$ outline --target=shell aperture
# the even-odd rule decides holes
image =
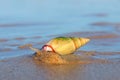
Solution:
[[[44,45],[42,48],[42,50],[47,51],[55,52],[55,50],[51,47],[53,46],[48,45]]]

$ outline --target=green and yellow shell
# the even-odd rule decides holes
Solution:
[[[51,51],[59,54],[62,55],[70,54],[76,51],[76,50],[84,45],[90,41],[90,39],[86,38],[71,37],[58,37],[56,38],[55,38],[51,40],[42,47],[42,50],[47,51]]]

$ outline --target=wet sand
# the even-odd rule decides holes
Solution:
[[[85,54],[78,57],[77,58],[78,59],[84,62],[81,64],[69,64],[59,65],[47,64],[41,63],[37,61],[32,58],[32,55],[18,57],[10,59],[1,60],[0,63],[0,79],[3,80],[119,80],[120,78],[119,74],[120,72],[120,68],[119,70],[120,64],[120,59],[102,59],[98,59],[91,57],[94,55],[86,55],[91,52],[87,52],[81,51],[75,54],[81,53],[85,53]],[[76,59],[76,58],[75,56],[70,56],[69,54],[69,58],[72,57],[72,59]],[[96,53],[92,52],[90,53],[97,54],[97,51]],[[90,63],[85,63],[88,61],[90,61]],[[119,53],[114,53],[114,55],[117,54]],[[98,54],[100,55],[99,52]],[[102,55],[104,55],[103,53]]]

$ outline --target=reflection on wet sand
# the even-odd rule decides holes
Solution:
[[[103,31],[90,31],[86,32],[72,32],[64,34],[54,35],[50,35],[46,37],[54,37],[61,36],[74,37],[87,37],[96,35],[100,35],[107,34],[107,32]]]
[[[32,44],[27,44],[20,46],[17,48],[24,49],[28,48],[32,46]]]
[[[114,24],[110,22],[95,22],[90,25],[95,26],[104,26],[102,27],[107,26],[113,26]]]
[[[16,40],[19,41],[23,41],[29,39],[41,39],[41,36],[32,36],[30,37],[17,37],[10,39],[8,39],[0,38],[0,42],[4,42]]]
[[[118,32],[120,32],[120,24],[119,26],[115,26],[115,30]]]
[[[95,14],[94,12],[93,14],[88,14],[83,16],[86,17],[107,17],[109,15],[106,13],[97,13]]]
[[[9,40],[7,39],[0,39],[0,42],[7,42]]]
[[[110,34],[112,33],[108,34],[100,35],[95,36],[91,36],[88,38],[93,39],[105,39],[114,38],[112,39],[116,38],[120,38],[120,35],[114,34]]]
[[[15,40],[20,40],[21,41],[27,39],[24,37],[19,37],[14,39]]]
[[[16,43],[17,44],[13,43],[15,44],[8,44],[8,46],[15,47],[20,46],[19,42],[18,44]]]
[[[25,47],[24,45],[28,45],[29,44],[30,45],[31,44],[36,45],[40,45],[46,42],[42,41],[41,43],[40,38],[41,40],[41,36],[34,36],[30,37],[18,37],[10,39],[8,39],[0,38],[0,51],[4,52],[14,50],[18,48],[21,49],[23,49],[23,45],[25,49]],[[34,39],[34,40],[33,41],[33,39]],[[30,42],[27,42],[28,41]],[[25,43],[26,41],[26,44]]]
[[[81,54],[83,56],[95,57],[100,55],[107,56],[111,56],[118,55],[119,57],[120,53],[120,52],[104,52],[92,51],[80,51],[82,50],[78,51],[77,50],[76,54]]]
[[[5,52],[8,51],[6,52],[13,50],[10,48],[2,48],[4,49],[0,49],[0,52]]]
[[[104,26],[102,27],[108,26],[112,26],[117,27],[115,26],[120,26],[120,23],[118,22],[114,23],[116,22],[95,22],[90,25],[95,26]]]
[[[20,41],[23,40],[21,41],[28,39],[41,39],[43,37],[39,36],[33,36],[29,37],[17,37],[11,40],[16,40]]]
[[[40,36],[34,36],[30,38],[36,39],[40,39],[42,37]]]
[[[4,24],[0,24],[0,27],[4,28],[9,27],[20,27],[18,26],[23,27],[21,26],[25,27],[23,26],[27,27],[28,26],[29,27],[30,26],[43,25],[41,26],[48,25],[61,24],[59,23],[47,22],[34,22],[36,23],[30,22],[29,23],[27,22],[25,23],[16,23]]]

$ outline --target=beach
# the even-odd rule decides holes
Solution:
[[[7,0],[7,3],[3,1],[0,1],[0,12],[1,10],[0,17],[0,80],[120,80],[119,72],[120,74],[120,46],[119,48],[120,42],[120,14],[118,7],[120,7],[118,0],[81,0],[77,0],[57,1],[53,0],[51,1],[47,0],[43,1],[35,0],[36,1],[30,0],[20,1],[16,2],[15,0]],[[42,63],[39,61],[34,59],[33,56],[35,52],[31,50],[25,46],[32,46],[39,49],[44,45],[50,40],[54,38],[59,36],[72,37],[83,37],[91,39],[87,44],[79,49],[73,54],[68,55],[64,56],[64,59],[75,62],[80,61],[80,63],[70,64],[50,64]]]
[[[1,60],[0,63],[0,79],[5,80],[38,80],[74,80],[97,80],[114,80],[112,79],[118,80],[120,79],[119,75],[120,69],[119,71],[120,64],[120,60],[115,58],[108,61],[107,59],[107,61],[103,59],[102,58],[102,62],[100,58],[99,60],[97,59],[91,60],[93,59],[88,59],[88,57],[84,57],[85,60],[81,60],[84,62],[81,64],[67,64],[61,65],[45,64],[37,62],[30,56],[20,56],[22,57],[18,57],[10,59]],[[85,63],[88,61],[90,61],[90,63]],[[109,56],[111,55],[106,55]],[[105,56],[104,54],[103,56]]]

